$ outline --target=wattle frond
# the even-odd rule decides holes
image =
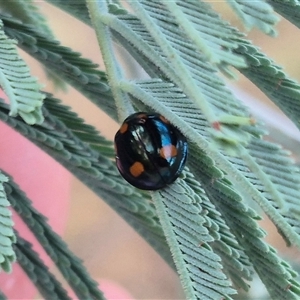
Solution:
[[[22,238],[17,234],[17,241],[14,247],[16,254],[18,263],[36,287],[40,293],[45,299],[62,300],[71,300],[67,293],[60,283],[53,274],[51,274],[48,268],[39,257],[38,253],[33,250],[31,244]]]
[[[72,111],[70,107],[63,105],[59,100],[54,98],[50,94],[44,105],[49,113],[57,118],[76,136],[83,142],[89,144],[89,146],[96,150],[106,157],[110,158],[114,158],[115,154],[113,148],[113,143],[101,136],[97,130],[92,126],[88,124],[81,118],[77,114]]]
[[[90,20],[88,11],[86,5],[86,1],[84,0],[75,0],[77,1],[71,0],[45,0],[48,2],[64,10],[76,18],[80,20],[89,25],[90,25]]]
[[[249,260],[256,272],[260,275],[271,295],[275,298],[280,294],[280,299],[297,299],[299,296],[299,283],[295,283],[296,274],[289,265],[284,262],[277,256],[275,251],[263,241],[265,234],[259,227],[256,221],[262,218],[253,210],[247,206],[243,200],[243,196],[238,194],[225,178],[214,178],[212,183],[211,174],[215,167],[212,162],[206,161],[206,168],[197,167],[195,164],[191,164],[191,169],[197,179],[203,183],[203,187],[208,197],[215,207],[220,213],[223,220],[230,229],[231,233],[235,236],[236,242],[245,252],[245,256],[241,261],[242,266],[246,261],[246,266],[249,265]],[[240,280],[236,272],[231,272],[232,280]],[[270,278],[265,278],[269,276],[263,276],[269,272],[273,274]],[[195,154],[193,150],[192,154],[193,158]],[[225,238],[226,244],[228,244],[228,240]],[[196,156],[198,160],[200,156]]]
[[[247,68],[236,68],[258,87],[295,123],[298,128],[300,128],[299,122],[300,118],[299,108],[300,94],[300,87],[298,83],[288,77],[282,68],[274,63],[274,62],[260,51],[259,48],[253,45],[248,41],[240,37],[235,41],[239,44],[238,48],[233,49],[234,52],[242,56],[245,60],[247,64]],[[216,14],[214,16],[216,20],[215,22],[222,22],[222,25],[233,32],[238,35],[237,30],[224,21]],[[213,14],[214,12],[207,4],[206,9],[206,13]],[[288,1],[288,4],[279,4],[289,7],[293,5],[292,1]],[[296,14],[290,14],[289,16],[297,15],[297,6],[296,6],[294,11]],[[252,5],[253,2],[248,2],[244,5]],[[278,3],[275,0],[270,2]],[[300,7],[299,9],[299,15],[300,13]]]
[[[274,36],[276,33],[274,26],[280,19],[275,15],[271,5],[268,4],[266,0],[255,1],[233,0],[227,0],[228,3],[233,9],[243,22],[247,29],[251,29],[255,26],[265,33],[269,35]]]
[[[265,189],[260,186],[264,181],[262,177],[258,176],[258,180],[253,178],[249,178],[272,204],[275,209],[278,205],[272,196],[273,189],[277,189],[278,196],[282,197],[285,209],[281,210],[281,213],[285,220],[298,235],[300,235],[299,210],[300,209],[299,204],[300,176],[299,170],[292,161],[289,156],[289,152],[283,150],[281,146],[262,140],[252,140],[248,147],[249,153],[254,158],[256,163],[270,180],[273,186],[266,185]],[[289,245],[289,238],[281,232],[281,233]],[[277,227],[280,233],[280,226]],[[249,168],[252,170],[256,167]]]
[[[299,28],[300,28],[300,2],[297,0],[283,0],[285,1],[279,0],[268,0],[268,1],[273,7],[276,12],[281,15],[292,23]]]
[[[200,199],[201,208],[205,211],[204,217],[206,221],[204,225],[215,239],[210,245],[213,249],[222,259],[222,265],[224,269],[224,273],[231,279],[236,288],[242,288],[247,291],[249,287],[246,281],[250,281],[254,272],[253,267],[248,257],[244,251],[242,246],[240,246],[222,216],[221,212],[216,208],[209,198],[202,186],[200,186],[199,181],[204,182],[203,185],[209,184],[210,181],[207,182],[208,177],[204,177],[199,168],[193,167],[193,173],[197,176],[198,180],[189,172],[185,172],[184,176],[184,180]],[[235,194],[237,201],[241,201],[243,199],[237,194]],[[214,168],[211,164],[209,171],[214,173]],[[207,175],[207,170],[204,170],[205,174]],[[234,193],[233,190],[230,192]]]
[[[240,38],[241,34],[224,26],[223,22],[220,19],[216,18],[217,14],[213,13],[207,14],[208,5],[200,1],[194,1],[189,0],[185,1],[166,1],[162,2],[166,9],[162,8],[160,1],[141,1],[147,12],[157,20],[157,22],[161,21],[165,22],[165,27],[167,27],[166,34],[173,32],[174,38],[178,39],[179,35],[178,28],[180,25],[183,30],[181,34],[191,40],[195,50],[201,53],[205,56],[205,59],[213,64],[224,64],[233,65],[239,67],[246,67],[245,61],[242,57],[235,54],[232,50],[238,47],[233,38],[235,36]]]
[[[45,217],[32,207],[31,201],[26,196],[11,179],[10,182],[5,184],[5,190],[7,194],[8,200],[13,208],[27,225],[36,238],[44,248],[46,252],[56,265],[76,294],[81,299],[104,299],[102,294],[98,289],[98,284],[91,278],[79,259],[71,252],[63,241],[51,228],[48,224]]]
[[[30,75],[29,68],[18,54],[15,41],[7,37],[3,30],[3,24],[1,20],[0,23],[0,85],[8,97],[11,104],[10,115],[15,116],[20,115],[28,124],[43,123],[43,118],[41,108],[43,102],[44,96],[40,91],[41,85],[37,83],[37,80]]]
[[[13,247],[13,245],[16,241],[15,235],[13,229],[14,224],[12,218],[12,214],[9,208],[10,204],[7,199],[3,184],[8,181],[7,177],[0,173],[0,271],[9,272],[12,270],[12,263],[16,260],[16,256]]]
[[[243,249],[239,244],[224,220],[221,213],[210,200],[209,196],[202,187],[197,179],[189,172],[185,172],[184,176],[184,180],[200,199],[200,203],[199,204],[205,213],[203,216],[206,221],[204,225],[208,229],[210,234],[214,237],[214,241],[209,244],[216,254],[220,255],[224,272],[232,281],[236,288],[242,288],[247,291],[249,287],[247,281],[251,281],[254,270],[250,261]],[[199,175],[199,168],[192,168],[194,174]],[[209,165],[211,170],[214,169],[213,163],[207,161],[207,165]],[[203,181],[203,176],[201,176],[201,181]],[[242,199],[238,196],[237,194],[238,199]]]
[[[228,193],[219,193],[226,187],[232,189],[224,182],[216,180],[213,185],[206,185],[205,189],[211,200],[219,210],[228,225],[231,229],[237,240],[249,258],[255,270],[262,280],[269,292],[272,298],[277,299],[298,299],[300,294],[300,284],[296,281],[297,273],[292,270],[290,266],[277,256],[276,251],[262,240],[265,235],[263,231],[259,227],[256,221],[258,217],[256,213],[248,207],[237,197],[232,192]],[[267,276],[267,274],[273,274]]]
[[[298,104],[299,98],[299,85],[288,77],[279,66],[274,63],[249,42],[243,39],[238,39],[239,48],[232,51],[244,57],[248,65],[248,68],[239,68],[237,69],[252,81],[277,105],[299,126],[299,121],[300,117]],[[125,15],[119,16],[107,15],[106,22],[111,29],[116,38],[130,51],[150,76],[156,76],[160,74],[161,69],[163,72],[162,77],[166,76],[179,86],[182,87],[184,84],[173,71],[167,57],[158,46],[139,19],[131,15]],[[192,74],[194,73],[198,84],[203,83],[207,80],[207,88],[201,87],[201,96],[209,102],[214,98],[218,96],[216,103],[228,93],[224,90],[219,90],[223,83],[215,76],[212,80],[212,75],[215,71],[212,67],[207,64],[205,58],[195,51],[189,51],[193,46],[184,41],[184,48],[175,38],[172,42],[172,46],[183,52],[182,54],[187,64],[186,66]],[[238,34],[235,29],[225,22],[221,20],[207,4],[205,4],[206,14],[214,16],[216,22],[218,22],[232,34],[232,38]],[[170,31],[169,36],[172,36],[171,26],[166,22],[166,30]],[[228,71],[227,67],[221,64],[222,71]],[[226,98],[225,102],[230,100],[231,96]],[[176,26],[172,20],[174,31]]]
[[[176,183],[158,192],[153,193],[152,197],[163,229],[182,283],[187,299],[220,299],[222,298],[231,299],[231,295],[237,292],[231,288],[231,283],[222,271],[221,259],[208,244],[214,240],[205,225],[206,221],[204,217],[206,211],[201,208],[201,200],[187,184],[183,180],[179,179]]]
[[[23,1],[21,0],[10,1],[0,0],[0,6],[3,13],[7,14],[24,23],[28,25],[32,26],[38,31],[52,38],[55,37],[51,29],[48,24],[46,19],[41,13],[37,2],[32,0]],[[54,72],[52,72],[46,68],[43,68],[46,74],[48,79],[53,81],[54,85],[58,88],[65,89],[65,85],[63,81],[59,79]]]
[[[8,1],[4,0],[0,0],[1,12],[14,17],[22,22],[26,23],[28,25],[32,25],[37,28],[37,30],[53,37],[52,29],[49,27],[46,19],[41,13],[38,6],[36,5],[36,1],[30,0],[23,1],[21,0]]]
[[[244,40],[240,40],[240,47],[234,51],[244,56],[249,67],[238,69],[242,74],[250,80],[260,89],[293,121],[298,128],[300,128],[300,110],[299,106],[300,96],[300,88],[299,84],[288,77],[281,67],[275,64],[272,60],[267,57],[248,41]]]
[[[20,23],[13,19],[14,18],[3,17],[4,27],[5,33],[10,37],[18,41],[18,46],[36,59],[43,65],[54,72],[61,78],[78,90],[91,100],[98,106],[112,117],[116,117],[115,105],[112,98],[105,74],[104,72],[97,69],[98,65],[83,57],[78,53],[73,51],[69,48],[61,46],[59,42],[54,40],[31,27]]]

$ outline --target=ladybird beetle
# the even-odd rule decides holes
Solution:
[[[188,150],[188,146],[185,136],[167,120],[160,114],[139,112],[133,114],[126,118],[115,136],[114,142],[116,154],[116,161],[117,167],[121,175],[132,185],[140,189],[147,190],[158,190],[175,181],[182,171],[186,161]]]

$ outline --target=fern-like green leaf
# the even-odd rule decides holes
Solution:
[[[300,284],[295,279],[297,275],[286,262],[284,262],[277,256],[275,251],[261,239],[266,235],[263,232],[258,226],[256,222],[257,217],[255,212],[246,207],[234,193],[220,193],[220,190],[223,190],[227,183],[216,180],[213,185],[207,185],[205,189],[210,198],[219,210],[236,237],[239,243],[245,250],[256,271],[263,281],[272,298],[277,299],[299,299],[300,295]]]
[[[15,253],[13,249],[13,244],[16,240],[15,235],[13,231],[13,226],[14,224],[12,220],[12,216],[11,212],[8,208],[10,204],[7,199],[3,184],[7,182],[7,178],[0,172],[0,271],[10,272],[12,268],[12,264],[16,259]]]
[[[39,8],[36,4],[36,1],[30,0],[25,1],[19,0],[10,1],[0,0],[1,11],[8,14],[25,23],[29,25],[29,24],[34,26],[40,31],[48,35],[53,36],[52,30],[48,25],[47,21],[40,12]]]
[[[11,102],[10,114],[13,116],[19,115],[29,124],[42,123],[43,119],[41,108],[44,96],[40,91],[41,86],[37,82],[35,78],[30,76],[29,69],[23,60],[18,55],[15,42],[6,36],[3,30],[3,24],[0,20],[0,53],[1,51],[0,60],[0,84]]]
[[[102,294],[98,289],[97,284],[98,283],[91,279],[85,268],[79,259],[71,252],[63,241],[51,228],[48,224],[45,217],[33,208],[30,201],[12,180],[4,185],[6,190],[8,199],[14,209],[27,225],[50,257],[54,262],[76,294],[81,299],[104,299]],[[25,259],[24,263],[28,263],[28,260]]]
[[[300,88],[299,84],[289,78],[282,69],[247,40],[239,38],[238,41],[239,47],[232,50],[244,57],[247,63],[248,68],[238,68],[238,70],[262,90],[282,111],[286,113],[289,118],[300,128],[299,121],[300,117],[298,104],[300,99]],[[225,27],[229,30],[237,31],[227,23],[221,20],[219,16],[215,13],[214,17]],[[214,12],[207,4],[206,11],[209,14],[213,14]],[[288,1],[287,8],[294,3]],[[298,12],[296,8],[294,12]],[[277,1],[271,1],[275,3]]]
[[[91,22],[85,0],[77,0],[75,4],[74,1],[70,0],[63,1],[61,0],[45,0],[48,2],[60,8],[76,18],[82,21],[88,25],[91,25]],[[120,1],[116,0],[107,0],[107,3],[109,12],[116,15],[121,14],[127,14],[127,10],[122,6]]]
[[[0,289],[0,300],[7,300],[7,298],[1,291]]]
[[[298,0],[268,0],[268,1],[273,7],[276,12],[281,15],[292,23],[299,28],[300,28],[300,4]]]
[[[204,226],[207,227],[210,233],[216,239],[210,245],[213,249],[222,259],[222,265],[224,269],[224,273],[231,279],[236,288],[242,288],[247,291],[249,287],[246,281],[250,281],[254,272],[252,265],[244,251],[242,246],[239,245],[234,235],[232,234],[230,229],[222,217],[221,213],[217,209],[212,203],[208,197],[204,189],[200,185],[191,172],[185,172],[184,180],[195,193],[195,194],[201,198],[201,203],[200,201],[201,208],[206,212],[203,215],[206,221]],[[204,184],[210,184],[210,182],[206,182],[205,178],[199,174],[197,167],[193,167],[193,171]],[[206,175],[214,172],[214,167],[211,163],[209,170],[205,170]],[[241,200],[243,199],[236,194],[237,198]]]
[[[300,95],[300,87],[298,83],[290,79],[281,68],[275,64],[272,60],[268,58],[249,42],[245,40],[240,40],[240,47],[234,51],[242,55],[246,58],[248,64],[248,68],[240,69],[238,70],[258,87],[292,120],[299,129],[300,127],[300,111],[299,107]]]
[[[28,25],[31,25],[37,30],[44,33],[44,34],[53,38],[54,37],[53,33],[51,29],[48,25],[47,21],[41,13],[38,6],[36,1],[30,0],[24,1],[20,0],[10,1],[0,0],[0,6],[3,12],[7,13],[15,18]],[[46,74],[49,80],[53,80],[54,86],[63,90],[66,88],[64,83],[55,73],[48,70],[44,68]]]
[[[269,35],[273,36],[277,33],[274,29],[274,25],[279,21],[279,18],[275,15],[271,6],[264,0],[256,1],[234,0],[227,0],[228,3],[233,9],[243,22],[247,29],[250,29],[255,26],[265,33]]]
[[[17,235],[17,241],[14,247],[16,254],[18,262],[27,275],[31,280],[37,288],[40,293],[45,299],[62,300],[71,300],[67,293],[60,283],[49,271],[47,267],[39,257],[38,253],[33,250],[31,244]]]
[[[48,2],[64,10],[76,18],[80,20],[89,25],[90,25],[90,20],[88,11],[86,5],[86,1],[84,0],[75,0],[77,1],[71,0],[45,0]]]
[[[206,59],[212,63],[219,64],[223,63],[225,64],[242,67],[246,67],[246,65],[243,58],[233,53],[232,50],[238,47],[237,43],[232,40],[232,36],[240,34],[231,30],[227,27],[223,27],[222,24],[218,18],[216,18],[216,14],[207,14],[207,4],[198,2],[200,3],[190,0],[185,1],[165,1],[163,3],[169,11],[175,18],[177,22],[175,23],[182,25],[185,34],[193,43],[196,47],[197,50],[205,55]],[[175,21],[170,16],[166,15],[162,18],[167,22],[171,24]],[[148,1],[148,5],[154,6],[161,3],[160,1]]]
[[[239,245],[245,251],[258,274],[261,275],[266,272],[275,272],[277,277],[275,283],[268,279],[267,276],[262,276],[266,282],[264,282],[270,293],[273,296],[280,292],[281,296],[279,299],[296,299],[299,297],[298,284],[294,285],[294,280],[296,273],[277,256],[273,249],[268,246],[261,240],[264,236],[264,232],[260,230],[256,222],[260,217],[251,209],[242,202],[242,197],[235,192],[223,179],[215,179],[211,185],[210,178],[203,169],[192,165],[192,169],[197,179],[204,183],[203,186],[207,194],[210,199],[221,213],[227,224],[231,229],[235,236]],[[232,280],[237,279],[236,274],[231,272]],[[293,285],[294,289],[288,291],[289,285]],[[251,237],[245,239],[250,233]]]
[[[278,190],[279,194],[283,197],[286,208],[287,206],[287,211],[282,211],[282,215],[298,235],[300,235],[300,225],[298,221],[299,209],[299,204],[298,197],[300,182],[299,170],[293,163],[289,157],[289,153],[281,148],[281,146],[262,140],[252,140],[248,147],[250,155],[255,158],[255,160],[262,170],[270,179],[273,184],[274,188]],[[270,193],[271,187],[265,189],[261,189],[264,193],[265,197],[272,203],[274,207],[278,207],[274,201]],[[259,190],[261,188],[257,180],[255,184]],[[255,181],[253,177],[253,185]]]
[[[97,69],[97,64],[93,63],[89,60],[81,57],[79,53],[73,51],[69,48],[61,46],[58,42],[45,35],[31,27],[20,23],[12,18],[4,17],[3,18],[5,33],[10,37],[18,41],[18,46],[30,55],[37,59],[43,65],[54,72],[59,76],[94,102],[98,106],[112,117],[116,118],[115,104],[114,103],[107,82],[105,75],[105,73]]]
[[[167,188],[153,194],[153,199],[167,240],[172,253],[173,258],[178,270],[187,299],[231,299],[231,295],[237,293],[231,288],[231,284],[222,271],[221,258],[213,252],[209,245],[214,239],[204,225],[205,219],[201,215],[206,213],[201,207],[201,200],[194,193],[192,189],[187,186],[183,180],[179,180],[174,184]],[[173,198],[176,194],[176,199]]]
[[[88,143],[90,147],[91,147],[99,152],[103,155],[109,158],[114,158],[115,154],[114,154],[112,142],[102,137],[99,133],[93,126],[86,124],[84,120],[80,118],[77,114],[72,111],[70,107],[63,105],[59,100],[52,97],[48,94],[47,100],[44,105],[49,113],[57,118],[76,136],[83,142]]]
[[[267,272],[274,272],[277,277],[273,282],[273,277],[265,278],[269,276],[262,276],[263,280],[271,295],[276,295],[280,290],[281,299],[296,299],[299,297],[298,284],[294,282],[297,275],[290,267],[277,256],[273,249],[262,241],[265,234],[258,226],[256,222],[260,218],[255,211],[245,205],[242,201],[242,197],[234,191],[233,187],[229,185],[224,179],[214,177],[213,185],[211,181],[211,173],[214,167],[212,163],[207,162],[205,168],[199,168],[194,165],[191,168],[195,176],[203,183],[203,187],[209,198],[218,210],[234,235],[240,247],[245,251],[247,260],[241,260],[242,266],[249,259],[255,270],[260,276]],[[229,272],[230,276],[234,282],[239,279],[234,272]],[[252,236],[248,239],[244,238],[250,234]],[[196,153],[192,151],[192,157]],[[226,244],[228,244],[228,240],[225,238]]]

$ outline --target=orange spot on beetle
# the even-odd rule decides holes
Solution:
[[[139,115],[138,113],[137,118],[146,119],[148,118],[147,114],[143,113],[140,114]]]
[[[174,145],[170,144],[170,145],[165,146],[160,149],[160,156],[166,159],[169,159],[176,156],[177,154],[177,149]]]
[[[129,169],[131,175],[135,177],[137,177],[141,175],[144,171],[145,170],[143,164],[139,162],[135,162]]]
[[[161,120],[163,122],[167,124],[169,124],[169,122],[164,116],[160,115],[159,117]]]
[[[127,123],[123,123],[119,130],[119,131],[121,134],[125,133],[128,129],[128,124]]]

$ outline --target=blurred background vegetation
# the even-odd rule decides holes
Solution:
[[[87,188],[73,177],[72,181],[70,206],[67,225],[63,237],[75,254],[85,261],[85,265],[95,279],[103,278],[117,282],[124,287],[137,299],[174,299],[183,298],[177,276],[151,248],[113,211]],[[40,0],[39,5],[41,10],[46,16],[57,38],[64,46],[68,46],[99,64],[101,69],[104,69],[96,39],[92,29],[52,6]],[[299,50],[300,44],[296,38],[300,31],[283,19],[277,26],[278,38],[271,38],[256,30],[252,30],[248,35],[249,39],[262,48],[265,53],[283,67],[291,77],[299,81],[300,77],[300,61]],[[49,84],[44,89],[55,94],[59,98],[69,105],[82,117],[89,123],[95,126],[108,138],[112,140],[119,126],[71,87],[67,92],[57,91]],[[277,110],[260,91],[241,75],[236,73],[238,80],[232,83],[259,101],[267,104],[268,109],[263,111],[264,115],[272,117]],[[291,150],[296,161],[299,161],[299,139],[284,138],[288,132],[278,132],[277,128],[270,124],[271,139],[276,142],[283,143],[285,148]],[[278,249],[282,255],[291,259],[300,264],[300,260],[293,249],[286,249],[285,244],[273,228],[271,234],[267,237],[268,241]],[[244,31],[239,21],[228,6],[220,1],[205,1],[211,3],[231,24]],[[32,74],[39,78],[41,83],[46,83],[47,79],[39,65],[32,59],[22,53],[23,57],[33,66]],[[265,220],[263,226],[269,230],[272,225]],[[276,118],[279,125],[284,121],[284,117]],[[131,70],[127,70],[129,74]]]

